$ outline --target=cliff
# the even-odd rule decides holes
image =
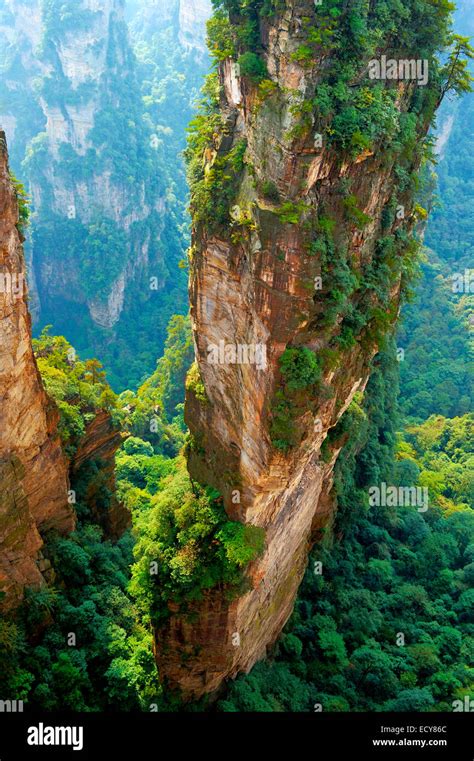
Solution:
[[[219,66],[219,99],[210,105],[191,141],[190,164],[193,222],[190,286],[191,311],[199,373],[198,383],[188,383],[186,417],[191,433],[188,467],[192,479],[220,490],[229,517],[265,529],[265,552],[247,571],[248,590],[231,601],[225,589],[215,588],[185,608],[171,603],[169,620],[155,630],[155,650],[159,670],[169,687],[178,688],[186,699],[215,691],[225,679],[250,668],[274,643],[289,616],[306,565],[308,549],[323,528],[330,527],[335,507],[332,495],[333,468],[343,442],[332,432],[356,394],[363,392],[370,373],[370,362],[398,315],[401,293],[409,276],[417,248],[410,235],[419,213],[413,200],[414,174],[422,158],[423,142],[433,114],[437,84],[423,88],[413,81],[371,81],[366,71],[375,48],[354,40],[354,28],[377,29],[380,47],[396,43],[384,30],[376,11],[358,9],[361,19],[354,19],[346,2],[337,14],[302,0],[288,0],[264,15],[258,2],[222,4],[230,9],[230,26],[222,19],[214,44]],[[250,46],[241,45],[249,28],[256,30]],[[412,18],[413,24],[423,26],[423,18]]]
[[[51,564],[42,557],[43,533],[52,530],[66,535],[76,526],[75,499],[76,480],[88,469],[92,470],[94,478],[86,477],[87,488],[81,498],[97,523],[101,524],[107,537],[118,538],[130,524],[130,514],[117,499],[115,493],[115,454],[123,440],[123,434],[117,430],[109,413],[96,407],[83,411],[89,420],[81,437],[74,444],[74,454],[64,448],[58,431],[60,418],[55,402],[45,392],[32,346],[25,261],[22,248],[23,202],[9,171],[5,133],[0,132],[0,478],[0,590],[6,597],[0,601],[3,610],[13,609],[22,598],[24,587],[38,587],[49,581]]]
[[[210,0],[180,0],[179,5],[179,38],[181,45],[185,48],[190,48],[204,53],[206,51],[205,38],[205,24],[211,13],[212,6]]]
[[[142,101],[135,57],[128,36],[123,0],[84,0],[65,3],[59,0],[45,5],[38,1],[7,0],[0,18],[0,56],[4,62],[4,75],[0,84],[1,117],[12,151],[12,166],[25,182],[32,200],[32,240],[27,249],[35,323],[53,325],[54,333],[66,336],[79,352],[92,349],[108,366],[112,383],[123,388],[140,380],[145,369],[153,370],[146,339],[151,335],[164,342],[166,325],[173,309],[163,304],[165,286],[174,304],[185,299],[185,282],[182,274],[173,272],[184,251],[173,196],[168,156]]]
[[[211,14],[212,6],[210,0],[159,0],[159,2],[148,2],[144,0],[137,0],[127,4],[127,11],[135,31],[141,37],[150,39],[158,33],[164,30],[172,30],[173,36],[182,48],[202,54],[206,52],[205,35],[205,23]]]
[[[18,229],[19,218],[16,194],[10,179],[7,159],[5,133],[0,132],[0,412],[1,420],[0,435],[0,586],[6,596],[2,604],[7,608],[12,607],[20,599],[24,585],[36,586],[44,582],[36,561],[38,551],[42,547],[41,531],[52,528],[64,533],[71,531],[75,523],[74,513],[68,502],[68,464],[63,454],[57,431],[59,414],[46,395],[39,376],[31,345],[31,324],[27,304],[26,275],[22,247],[22,237]]]
[[[123,442],[124,436],[114,425],[109,413],[101,409],[87,426],[83,437],[78,443],[77,449],[71,463],[71,469],[72,479],[81,472],[81,468],[95,462],[100,464],[100,474],[90,479],[86,490],[85,499],[95,521],[102,526],[107,537],[118,539],[131,523],[130,513],[116,497],[115,462],[115,454]],[[108,496],[104,502],[103,491],[105,487]]]

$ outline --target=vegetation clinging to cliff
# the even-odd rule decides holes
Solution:
[[[257,527],[231,521],[227,517],[219,494],[213,490],[204,488],[190,481],[184,462],[178,460],[173,469],[175,473],[164,480],[156,497],[151,500],[147,509],[142,511],[136,523],[138,538],[135,553],[137,561],[132,570],[131,589],[144,620],[158,626],[169,614],[168,604],[180,604],[185,614],[188,604],[200,599],[206,591],[218,585],[232,594],[243,587],[245,566],[262,552],[264,545],[263,531]]]
[[[49,335],[50,326],[46,326],[39,338],[33,341],[33,347],[46,391],[57,404],[60,414],[59,430],[67,453],[72,457],[88,423],[91,422],[100,409],[115,415],[117,398],[105,379],[105,373],[100,362],[93,360],[81,361],[73,348],[64,337]]]
[[[188,144],[185,154],[188,164],[188,178],[191,194],[191,207],[194,223],[205,225],[209,231],[230,222],[229,211],[237,192],[239,179],[243,170],[246,147],[246,140],[241,140],[231,146],[225,145],[228,130],[219,111],[219,84],[217,76],[214,72],[208,76],[203,92],[204,98],[201,103],[200,111],[190,124],[188,132]]]
[[[16,178],[14,174],[10,172],[10,179],[16,195],[18,206],[19,218],[17,227],[22,236],[26,231],[29,221],[30,214],[29,207],[30,200],[23,184]]]
[[[274,446],[281,451],[285,452],[298,443],[298,419],[304,411],[312,408],[321,374],[320,364],[314,352],[305,347],[286,348],[279,360],[279,366],[281,378],[281,384],[275,394],[271,407],[271,435]]]

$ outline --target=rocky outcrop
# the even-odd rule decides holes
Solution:
[[[0,90],[0,118],[12,148],[12,165],[25,183],[32,200],[32,240],[27,249],[30,286],[34,296],[35,323],[52,324],[55,333],[65,335],[79,352],[92,346],[95,354],[106,360],[110,370],[116,372],[121,362],[111,347],[115,338],[141,331],[140,318],[147,307],[150,312],[166,286],[172,291],[177,278],[170,274],[181,257],[179,224],[171,212],[169,162],[151,119],[146,112],[137,75],[138,65],[128,36],[123,0],[82,0],[67,7],[58,0],[45,5],[38,1],[7,0],[0,16],[0,58],[5,61]],[[172,243],[169,247],[163,242],[168,235]],[[159,328],[164,334],[165,315]]]
[[[260,20],[260,39],[268,77],[260,88],[228,59],[220,65],[222,128],[203,155],[204,176],[212,180],[212,168],[238,145],[246,145],[243,171],[228,169],[236,189],[227,224],[215,224],[195,205],[190,285],[191,312],[198,364],[206,398],[188,389],[185,415],[192,435],[188,466],[192,478],[221,491],[229,517],[263,528],[266,536],[265,554],[248,568],[249,591],[230,602],[225,589],[215,589],[185,611],[172,604],[170,620],[155,632],[155,651],[160,673],[171,688],[178,688],[186,699],[215,691],[224,679],[250,669],[275,641],[290,614],[315,533],[331,523],[334,510],[331,475],[341,444],[327,438],[357,393],[364,391],[380,338],[398,316],[403,250],[398,248],[398,265],[381,275],[381,238],[398,240],[400,232],[409,233],[414,222],[413,203],[409,193],[397,190],[401,214],[387,213],[394,198],[396,155],[388,155],[383,141],[349,156],[328,139],[324,121],[318,122],[312,102],[329,64],[325,50],[299,62],[299,51],[306,41],[301,19],[314,13],[313,3],[288,1],[283,12]],[[309,350],[318,361],[322,375],[318,385],[290,402],[279,362],[286,349]],[[275,442],[274,428],[280,402],[293,430],[291,442]],[[396,107],[400,113],[410,109],[415,85],[403,82],[397,83]],[[236,361],[226,349],[259,347],[261,361]],[[354,282],[345,291],[337,270],[340,264]],[[385,296],[363,282],[381,276]],[[427,132],[427,121],[418,124],[420,138]],[[222,360],[216,360],[217,347],[222,347]],[[216,190],[216,206],[224,191]],[[408,171],[420,160],[414,155]]]
[[[18,205],[14,189],[10,180],[7,159],[5,134],[0,132],[0,446],[0,585],[7,598],[2,602],[7,608],[16,604],[25,585],[37,585],[42,583],[41,573],[36,563],[37,553],[42,544],[40,531],[53,528],[64,534],[73,529],[75,522],[74,512],[68,502],[68,464],[63,454],[57,431],[58,413],[44,391],[33,354],[31,343],[31,325],[27,305],[26,277],[21,235],[18,230]]]
[[[130,524],[130,514],[117,499],[115,493],[115,454],[123,440],[123,435],[115,426],[108,411],[99,410],[88,424],[71,461],[64,454],[57,429],[60,413],[44,391],[31,344],[31,320],[28,312],[25,264],[22,249],[22,236],[18,228],[18,202],[8,169],[5,134],[0,132],[0,452],[0,591],[6,595],[0,604],[5,611],[17,606],[26,586],[40,586],[51,579],[54,572],[49,561],[42,556],[42,533],[53,529],[65,535],[75,528],[74,495],[75,481],[85,467],[95,466],[94,479],[89,479],[84,499],[95,521],[101,525],[109,538],[118,538]]]
[[[100,471],[94,479],[90,479],[87,489],[86,500],[95,521],[101,525],[108,537],[119,538],[131,523],[131,517],[129,511],[118,500],[116,496],[115,465],[115,455],[125,437],[114,425],[109,413],[103,410],[98,412],[94,418],[87,426],[84,434],[78,445],[77,449],[71,464],[72,482],[85,466],[94,462],[98,464]],[[104,489],[107,496],[105,510],[104,507]]]
[[[111,328],[117,323],[123,309],[125,284],[139,279],[150,263],[150,232],[144,229],[138,241],[131,235],[120,244],[133,250],[120,252],[113,247],[104,259],[120,258],[120,266],[105,272],[102,287],[91,289],[91,273],[85,279],[80,254],[91,256],[87,239],[91,237],[91,228],[103,214],[110,222],[109,236],[121,230],[129,234],[132,224],[143,224],[151,216],[153,200],[146,197],[144,182],[131,193],[125,177],[118,177],[112,162],[102,155],[103,140],[94,139],[93,132],[104,111],[121,108],[120,97],[109,92],[116,67],[120,67],[122,77],[129,77],[131,86],[134,75],[123,17],[123,0],[81,0],[70,22],[54,6],[50,14],[42,11],[40,2],[33,3],[30,14],[26,13],[26,5],[16,0],[7,2],[11,20],[1,25],[0,32],[15,45],[33,96],[33,77],[42,83],[35,110],[41,111],[43,125],[29,149],[29,170],[30,192],[40,228],[48,226],[47,218],[56,215],[58,223],[69,228],[68,254],[58,262],[45,234],[39,230],[32,258],[39,298],[46,316],[57,308],[58,301],[81,305],[87,309],[92,320],[100,327]],[[23,138],[10,122],[14,115],[0,118],[12,131],[10,140]],[[72,165],[80,166],[87,154],[89,171],[76,174]],[[4,101],[13,102],[11,92],[18,88],[12,73],[13,80]],[[37,49],[42,36],[45,50],[42,56],[37,56]],[[138,203],[130,204],[130,198],[136,194]],[[33,156],[39,152],[43,160],[35,161]],[[82,248],[76,238],[85,236]],[[67,161],[64,153],[66,146],[69,151]]]

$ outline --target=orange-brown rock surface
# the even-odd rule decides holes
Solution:
[[[5,135],[0,131],[0,485],[0,588],[5,594],[4,604],[7,608],[12,606],[21,598],[24,585],[38,585],[44,582],[36,562],[37,554],[42,544],[40,532],[52,527],[63,533],[72,530],[75,522],[74,513],[68,502],[68,464],[62,450],[57,430],[58,412],[45,393],[37,368],[31,345],[31,325],[27,304],[26,277],[21,236],[17,228],[18,218],[18,202],[9,175]]]
[[[71,464],[73,476],[79,472],[82,467],[93,461],[100,463],[100,474],[89,483],[86,498],[95,520],[103,527],[107,536],[117,538],[124,532],[131,522],[131,515],[124,505],[117,500],[115,492],[115,453],[122,444],[124,436],[114,425],[109,413],[104,410],[99,410],[93,419],[87,426]],[[107,509],[104,509],[102,494],[104,488],[108,494]]]
[[[192,478],[221,491],[229,517],[263,527],[267,539],[264,554],[248,568],[250,590],[230,602],[222,589],[214,589],[184,612],[175,606],[169,620],[155,632],[155,650],[158,667],[169,686],[189,698],[215,691],[224,679],[250,669],[275,641],[291,612],[315,533],[331,522],[335,504],[331,494],[333,468],[341,447],[333,442],[322,455],[321,446],[357,393],[365,388],[380,335],[374,316],[350,346],[336,344],[344,322],[341,314],[333,322],[325,320],[332,290],[331,267],[323,273],[320,255],[311,255],[311,242],[315,237],[314,217],[319,213],[332,220],[335,245],[347,251],[348,266],[361,280],[376,258],[377,240],[403,226],[408,233],[412,225],[411,201],[402,197],[406,213],[383,230],[382,213],[392,197],[394,182],[394,160],[386,157],[384,147],[344,160],[329,146],[315,142],[317,128],[298,130],[302,112],[297,107],[316,90],[326,64],[321,59],[301,67],[292,55],[301,43],[301,17],[311,4],[289,1],[284,12],[260,23],[265,62],[274,86],[265,99],[228,59],[220,67],[222,117],[225,128],[202,159],[209,166],[239,141],[246,139],[245,165],[227,227],[217,231],[198,219],[193,228],[190,294],[197,362],[208,401],[203,403],[189,388],[185,414],[193,442],[187,464]],[[289,451],[279,451],[271,441],[272,401],[280,384],[279,359],[287,347],[307,347],[322,359],[323,379],[315,398],[308,400],[307,409],[296,409],[298,440]],[[209,362],[209,349],[221,345],[265,346],[267,365]],[[395,320],[399,308],[400,274],[389,285],[390,305],[379,310],[386,317],[385,330]],[[277,212],[285,201],[300,207],[298,223],[285,222]],[[352,219],[343,202],[349,187],[365,223]],[[407,110],[413,86],[400,83],[396,108]],[[280,199],[272,202],[262,191],[263,184],[271,182]],[[363,293],[355,288],[351,298],[356,309]],[[366,309],[378,307],[376,293]]]

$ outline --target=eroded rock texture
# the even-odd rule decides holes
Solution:
[[[43,323],[53,322],[59,332],[69,334],[78,325],[94,325],[110,331],[118,323],[123,313],[132,310],[138,291],[149,297],[149,277],[157,276],[157,290],[163,289],[168,275],[159,247],[167,212],[166,185],[156,164],[150,172],[148,166],[158,155],[142,125],[143,113],[134,57],[125,24],[123,0],[80,0],[68,11],[57,1],[47,7],[38,0],[7,0],[0,22],[0,49],[6,61],[6,74],[1,85],[0,121],[9,139],[12,162],[18,168],[28,152],[28,161],[21,173],[28,183],[36,218],[29,273],[36,312],[41,311]],[[91,252],[97,242],[102,256]]]
[[[81,470],[92,463],[96,463],[99,471],[95,477],[91,479],[87,491],[87,503],[96,522],[101,525],[108,537],[119,538],[131,522],[131,515],[122,503],[116,498],[115,461],[115,454],[123,442],[124,436],[115,426],[109,413],[104,410],[99,410],[93,419],[87,426],[83,437],[79,442],[77,450],[71,464],[72,476],[80,474]]]
[[[259,22],[266,67],[273,84],[264,93],[228,59],[220,65],[222,128],[204,154],[205,172],[241,141],[246,140],[245,169],[235,180],[237,189],[228,224],[216,229],[201,220],[195,208],[190,287],[191,309],[198,365],[208,401],[203,403],[190,389],[187,396],[186,417],[192,436],[189,472],[196,481],[214,486],[222,493],[229,516],[265,529],[266,551],[248,570],[250,590],[230,602],[219,588],[184,612],[174,606],[169,622],[155,633],[158,668],[171,688],[179,688],[185,698],[215,691],[224,679],[250,669],[274,642],[290,615],[307,560],[308,550],[319,529],[330,524],[335,507],[332,495],[333,467],[341,448],[338,442],[322,444],[358,392],[365,388],[382,333],[395,321],[399,307],[401,275],[387,276],[388,303],[380,304],[375,290],[371,293],[357,286],[377,267],[378,241],[402,228],[409,234],[414,221],[410,194],[398,193],[404,213],[383,218],[394,191],[395,158],[388,155],[383,143],[350,159],[317,137],[322,130],[312,115],[309,122],[302,105],[315,94],[329,64],[325,53],[300,65],[293,55],[304,40],[302,17],[314,13],[311,2],[287,2],[285,11]],[[287,347],[306,347],[315,353],[322,366],[322,380],[312,397],[292,408],[297,440],[285,452],[273,445],[271,431],[276,393],[281,386],[279,360]],[[221,345],[265,345],[267,362],[265,370],[254,364],[211,364],[209,349]],[[355,280],[334,319],[328,319],[329,309],[334,310],[335,260],[341,253]],[[407,82],[396,84],[396,109],[407,111],[416,86]],[[348,304],[368,318],[352,329],[353,341],[341,340],[347,325]],[[324,229],[329,232],[334,251],[323,259]],[[418,123],[421,135],[428,124]]]
[[[75,521],[73,510],[68,503],[68,464],[63,454],[57,431],[58,413],[44,391],[32,351],[30,318],[27,305],[26,278],[21,237],[17,228],[18,218],[18,205],[15,192],[9,177],[5,135],[0,131],[0,485],[0,588],[6,595],[4,606],[10,607],[16,604],[25,585],[40,585],[43,580],[36,562],[37,553],[43,543],[39,532],[53,527],[64,534],[73,529]]]

